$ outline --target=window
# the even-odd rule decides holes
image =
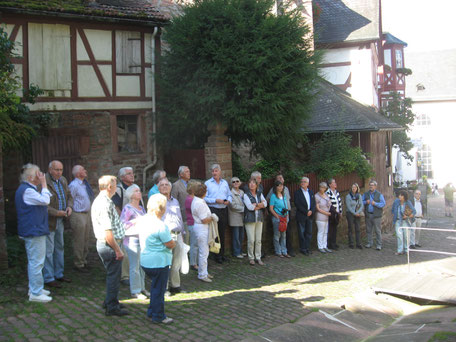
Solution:
[[[126,31],[116,31],[116,72],[122,74],[137,74],[141,73],[141,36],[140,32]]]
[[[432,154],[430,146],[428,145],[423,144],[421,148],[417,152],[417,163],[418,175],[418,179],[421,179],[423,175],[425,175],[429,178],[433,178],[432,163]]]
[[[416,117],[416,125],[419,126],[429,126],[431,125],[431,121],[428,115],[425,114],[421,114]]]
[[[140,151],[139,147],[138,130],[138,115],[117,115],[117,151],[120,152],[128,152],[126,153],[138,152]]]
[[[399,68],[403,68],[403,61],[402,54],[402,50],[397,50],[395,51],[396,61],[396,69]]]

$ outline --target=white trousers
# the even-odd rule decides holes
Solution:
[[[206,225],[195,223],[193,227],[193,232],[195,233],[198,247],[198,278],[203,279],[207,277],[208,273],[207,269],[208,265],[209,248],[208,241],[208,225]]]
[[[177,234],[171,233],[172,238],[176,241],[176,246],[172,249],[173,255],[172,264],[170,269],[169,278],[169,287],[176,288],[180,287],[180,271],[182,263],[182,252],[181,243],[183,240],[182,234]]]
[[[328,225],[328,221],[316,221],[318,231],[317,236],[318,249],[323,249],[327,248]]]
[[[248,256],[249,260],[261,260],[261,244],[262,232],[263,222],[255,222],[251,223],[245,223],[245,227],[247,235]]]

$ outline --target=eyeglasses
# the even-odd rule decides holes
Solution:
[[[239,180],[236,180],[232,181],[232,183],[239,183],[241,181]]]

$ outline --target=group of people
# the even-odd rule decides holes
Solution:
[[[231,226],[233,256],[242,259],[247,256],[249,265],[262,265],[262,243],[263,223],[270,217],[272,222],[274,252],[277,257],[288,258],[294,256],[291,231],[288,227],[291,207],[291,197],[282,174],[276,175],[273,188],[265,196],[260,172],[253,172],[250,179],[244,184],[236,177],[231,178],[230,183],[223,179],[220,165],[214,164],[211,168],[212,177],[204,183],[192,180],[188,166],[180,166],[178,172],[179,179],[172,185],[164,170],[157,170],[153,176],[153,186],[148,193],[147,206],[144,205],[140,187],[135,184],[133,167],[122,167],[117,176],[105,175],[98,179],[99,193],[96,197],[87,180],[87,172],[81,164],[73,167],[74,180],[69,184],[63,176],[63,164],[59,161],[52,161],[46,174],[41,173],[38,166],[28,163],[21,171],[21,182],[15,197],[18,220],[18,234],[24,240],[28,259],[29,301],[47,302],[52,300],[51,293],[43,287],[58,288],[71,280],[64,276],[63,243],[64,218],[68,218],[71,225],[75,271],[88,273],[87,258],[92,228],[98,254],[106,270],[106,295],[103,305],[106,315],[127,316],[128,312],[118,299],[120,283],[129,284],[131,297],[141,299],[151,298],[147,314],[154,323],[171,323],[172,319],[164,314],[164,297],[167,290],[172,294],[182,292],[180,274],[185,268],[185,264],[198,273],[197,277],[203,282],[212,282],[214,277],[208,271],[209,249],[217,242],[220,246],[218,253],[214,254],[214,260],[221,264],[228,260],[225,255],[225,231]],[[309,189],[309,178],[302,177],[299,188],[293,195],[295,207],[300,252],[308,257],[311,253],[312,224],[315,218],[317,229],[318,250],[322,253],[331,253],[339,248],[337,241],[337,229],[343,210],[343,204],[335,179],[320,183],[318,194]],[[349,246],[362,249],[360,237],[360,219],[365,216],[368,243],[365,247],[373,247],[373,231],[376,236],[376,250],[382,249],[381,222],[385,198],[376,190],[377,182],[371,181],[367,192],[361,195],[358,184],[354,184],[345,199]],[[407,193],[401,193],[392,208],[398,237],[398,255],[407,250],[400,227],[406,224],[419,226],[423,211],[417,190],[413,203],[407,199]],[[419,246],[419,230],[411,239],[412,246]],[[247,234],[247,254],[243,253],[244,228]],[[150,291],[145,288],[145,275],[151,279]]]

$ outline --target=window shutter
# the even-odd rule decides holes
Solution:
[[[116,31],[116,73],[141,73],[141,36],[139,32],[125,31]]]

